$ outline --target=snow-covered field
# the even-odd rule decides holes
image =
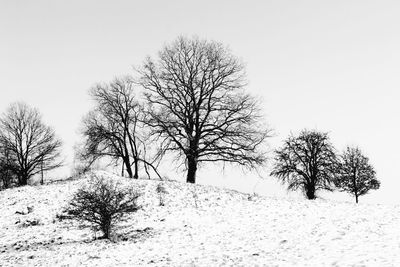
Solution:
[[[278,199],[249,195],[208,186],[191,185],[177,182],[163,182],[168,194],[165,195],[165,206],[159,206],[159,199],[156,189],[159,182],[144,180],[132,181],[142,194],[139,202],[142,206],[141,210],[125,217],[115,230],[115,242],[104,240],[94,240],[93,232],[73,221],[59,221],[56,215],[60,213],[72,194],[85,180],[81,179],[42,186],[31,186],[0,191],[0,266],[226,266],[400,266],[400,206],[391,206],[344,203],[321,200],[310,201],[284,198]]]

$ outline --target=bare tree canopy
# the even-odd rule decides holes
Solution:
[[[164,151],[177,153],[178,158],[184,157],[187,170],[187,182],[195,183],[198,164],[205,162],[229,162],[252,168],[262,164],[267,160],[261,148],[269,132],[261,123],[262,119],[257,101],[243,90],[245,85],[245,74],[243,65],[222,44],[210,41],[180,37],[171,44],[166,46],[161,50],[157,61],[148,58],[140,72],[141,76],[140,83],[146,90],[145,94],[148,105],[148,111],[146,115],[146,123],[152,129],[151,134],[157,137],[161,143]]]
[[[275,151],[275,162],[271,175],[275,176],[283,182],[288,184],[288,189],[293,190],[302,189],[308,199],[315,199],[317,190],[332,190],[331,185],[333,181],[335,165],[337,161],[334,148],[329,141],[328,134],[315,131],[304,130],[297,136],[290,136],[284,143],[283,147]]]
[[[53,129],[43,124],[41,116],[38,110],[30,107],[23,103],[15,103],[10,106],[0,119],[0,145],[3,151],[7,151],[7,156],[16,162],[8,166],[13,166],[12,170],[18,178],[18,185],[26,185],[29,178],[42,171],[47,171],[61,166],[60,155],[61,142],[56,136]]]
[[[105,157],[110,157],[116,161],[121,160],[123,164],[122,168],[127,171],[129,177],[138,178],[139,166],[140,161],[144,163],[146,172],[148,172],[147,168],[150,167],[159,175],[154,166],[154,162],[147,161],[145,158],[146,149],[144,139],[139,133],[140,116],[142,116],[142,108],[135,96],[131,79],[129,78],[120,78],[106,84],[98,84],[91,89],[90,93],[96,104],[95,108],[84,118],[83,125],[83,133],[85,140],[82,156],[91,163],[100,158]]]
[[[335,184],[341,191],[351,193],[355,198],[357,204],[359,196],[367,194],[369,190],[374,189],[374,190],[379,189],[380,183],[376,177],[376,173],[373,167],[369,162],[369,159],[362,152],[358,147],[347,147],[340,157],[340,160],[337,166],[337,179],[335,179]]]

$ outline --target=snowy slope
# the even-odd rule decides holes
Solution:
[[[156,189],[158,182],[145,180],[134,181],[125,179],[127,183],[133,182],[143,194],[140,200],[143,209],[136,213],[125,217],[116,230],[118,242],[112,242],[105,240],[93,240],[93,232],[72,221],[59,221],[56,217],[71,195],[85,179],[41,186],[10,189],[0,192],[0,266],[269,266],[400,266],[400,206],[370,205],[332,202],[323,200],[310,201],[304,200],[266,198],[257,196],[249,198],[246,194],[206,186],[192,185],[175,182],[163,182],[167,192],[165,206],[160,206]]]

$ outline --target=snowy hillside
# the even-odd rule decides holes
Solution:
[[[392,206],[356,204],[335,202],[264,198],[206,186],[192,185],[175,182],[163,182],[166,189],[165,206],[159,206],[159,199],[156,189],[159,182],[143,180],[134,181],[142,195],[139,202],[143,208],[135,214],[129,215],[115,229],[118,241],[93,240],[93,232],[89,229],[79,227],[78,223],[71,221],[61,221],[56,218],[71,195],[85,179],[40,186],[11,189],[0,192],[0,266],[226,266],[400,266],[400,207]]]

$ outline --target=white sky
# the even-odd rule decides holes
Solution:
[[[269,123],[275,130],[276,136],[269,141],[272,148],[277,148],[288,134],[306,128],[328,131],[335,146],[341,150],[347,145],[359,145],[370,158],[382,183],[381,189],[362,198],[360,202],[400,203],[400,197],[397,193],[400,179],[397,166],[400,162],[400,106],[398,102],[400,98],[400,3],[396,1],[272,1],[112,1],[38,1],[0,0],[0,111],[5,110],[9,103],[21,100],[40,109],[46,122],[53,126],[64,142],[64,151],[69,162],[73,144],[80,139],[77,134],[82,117],[90,107],[87,91],[93,83],[107,81],[118,75],[132,74],[132,66],[140,65],[148,54],[152,56],[166,43],[173,40],[179,35],[193,35],[222,42],[230,47],[235,55],[246,61],[249,84],[248,90],[264,99],[264,108]],[[210,182],[250,191],[256,182],[254,175],[247,175],[236,170],[226,172],[223,179],[215,179],[221,174],[209,167],[198,174],[199,182]],[[267,177],[265,181],[257,183],[258,190],[270,195],[284,194],[283,187],[277,185],[274,179]],[[346,196],[345,200],[353,200]]]

